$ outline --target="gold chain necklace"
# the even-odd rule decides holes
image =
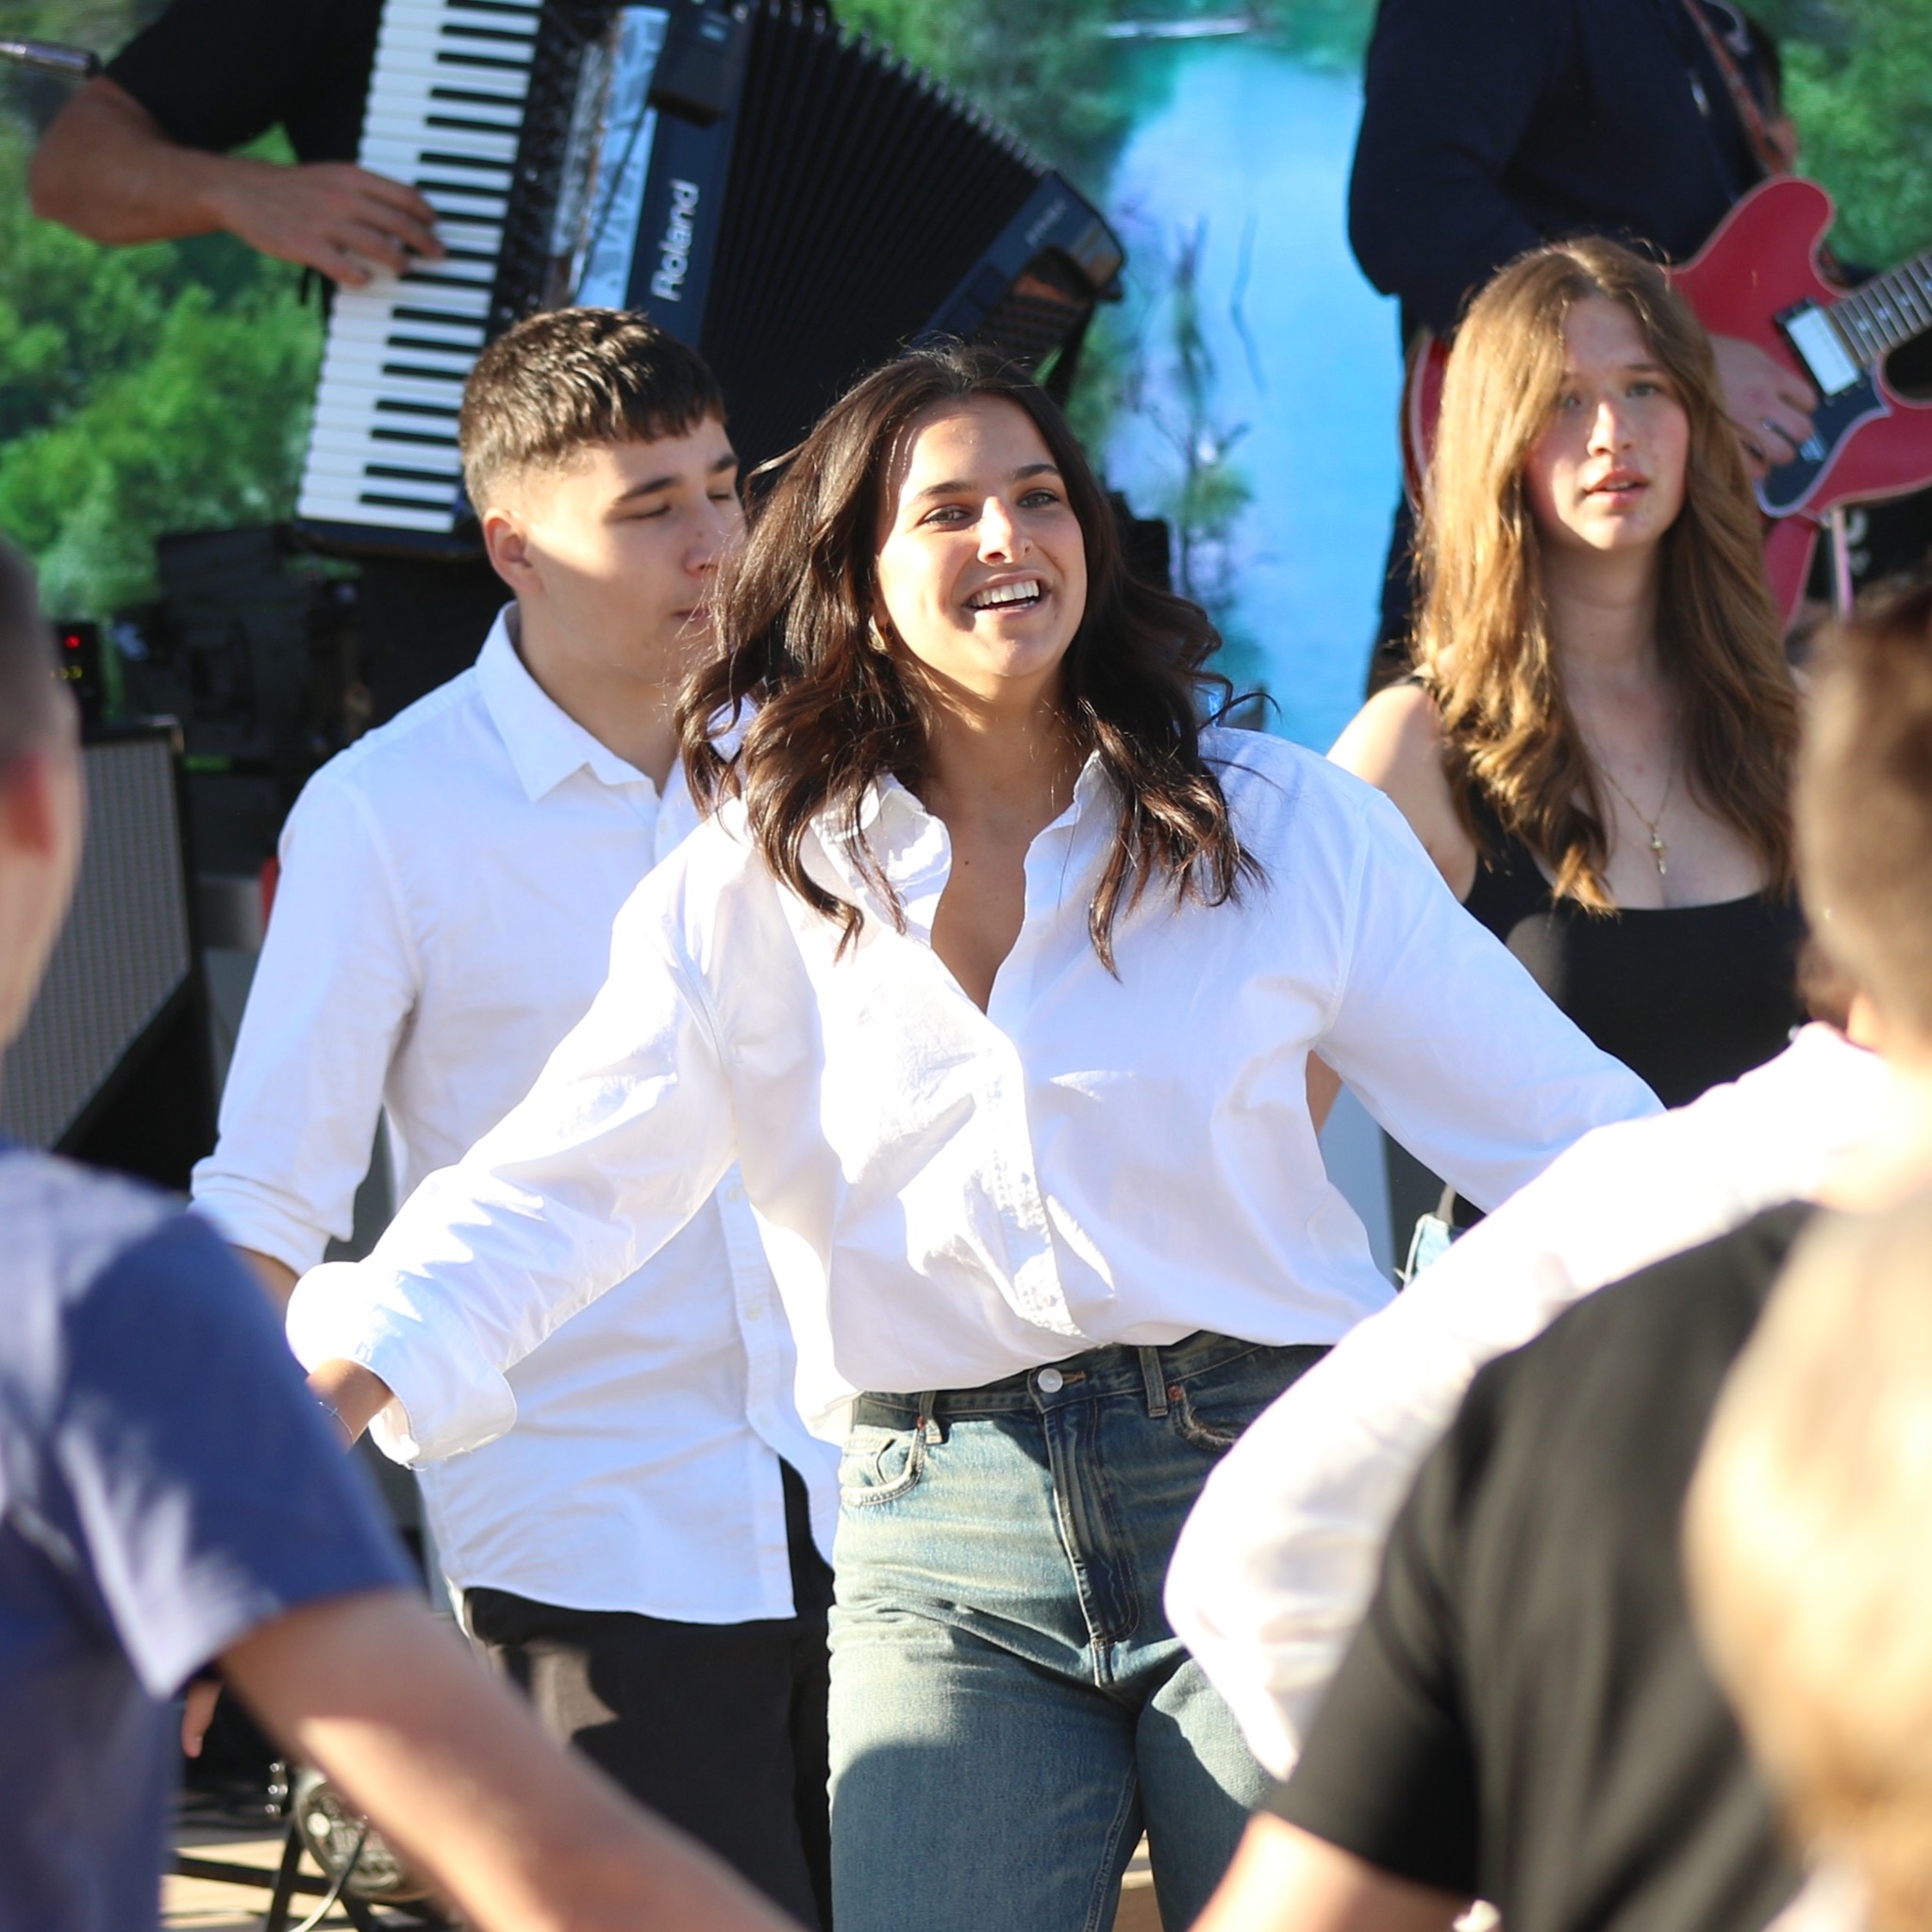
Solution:
[[[1667,875],[1666,857],[1669,843],[1661,835],[1660,824],[1674,788],[1676,767],[1676,755],[1674,744],[1664,791],[1654,818],[1643,811],[1612,774],[1607,762],[1599,755],[1596,761],[1600,773],[1649,831],[1649,845],[1659,878]]]

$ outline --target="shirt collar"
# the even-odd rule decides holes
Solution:
[[[950,841],[943,825],[898,778],[888,772],[871,782],[861,801],[856,828],[841,812],[820,812],[813,825],[821,844],[849,890],[872,896],[855,846],[862,839],[915,925],[928,923],[920,916],[928,897],[935,901],[951,868]],[[1058,849],[1058,871],[1063,892],[1082,885],[1119,821],[1117,791],[1097,752],[1083,764],[1067,808],[1037,836],[1029,858],[1029,873]]]
[[[546,695],[521,659],[515,644],[517,611],[513,603],[498,613],[475,667],[484,702],[530,802],[540,801],[576,771],[587,768],[605,786],[651,785],[649,778],[604,744]]]

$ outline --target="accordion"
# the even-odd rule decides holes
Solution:
[[[668,5],[610,7],[589,0],[386,0],[358,152],[361,165],[415,186],[436,208],[448,256],[335,294],[297,515],[314,538],[341,548],[459,554],[476,547],[461,492],[456,432],[462,385],[484,343],[525,314],[572,302],[639,309],[704,354],[723,384],[741,457],[748,466],[790,448],[851,381],[908,343],[949,336],[993,345],[1063,392],[1096,302],[1116,295],[1124,251],[1099,212],[1060,176],[956,94],[795,0],[668,0]]]

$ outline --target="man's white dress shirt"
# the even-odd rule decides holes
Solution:
[[[1252,733],[1208,733],[1241,838],[1267,873],[1232,905],[1178,907],[1157,884],[1118,924],[1114,975],[1094,957],[1086,914],[1120,810],[1110,779],[1091,761],[1065,813],[1036,838],[1026,857],[1024,921],[982,1012],[930,945],[950,857],[945,825],[890,778],[868,792],[859,831],[904,904],[899,931],[841,826],[822,819],[803,847],[812,875],[865,911],[857,944],[775,882],[727,805],[646,881],[617,922],[609,981],[524,1103],[458,1165],[425,1182],[366,1262],[317,1270],[297,1290],[290,1336],[305,1363],[340,1356],[369,1365],[398,1395],[378,1422],[391,1453],[450,1454],[501,1433],[518,1412],[505,1371],[679,1229],[736,1157],[799,1343],[801,1411],[836,1436],[854,1391],[969,1388],[1104,1343],[1159,1344],[1208,1328],[1267,1343],[1330,1342],[1389,1296],[1359,1222],[1326,1177],[1306,1104],[1306,1058],[1319,1049],[1389,1130],[1479,1203],[1500,1201],[1592,1125],[1657,1109],[1647,1087],[1589,1042],[1454,899],[1395,808],[1317,756]]]
[[[1307,1723],[1373,1594],[1387,1534],[1426,1454],[1453,1419],[1471,1380],[1485,1362],[1530,1341],[1574,1301],[1655,1261],[1718,1237],[1768,1207],[1811,1196],[1829,1168],[1877,1126],[1888,1081],[1883,1063],[1824,1026],[1811,1025],[1776,1059],[1669,1114],[1595,1131],[1457,1242],[1384,1311],[1366,1322],[1265,1411],[1215,1471],[1180,1537],[1166,1586],[1170,1621],[1234,1710],[1258,1759],[1279,1777],[1292,1769]]]
[[[194,1174],[194,1201],[228,1239],[305,1271],[320,1260],[329,1236],[346,1237],[379,1106],[387,1111],[399,1200],[463,1152],[518,1102],[605,981],[613,919],[642,878],[692,831],[697,818],[679,774],[664,793],[551,702],[517,658],[505,613],[473,667],[333,759],[306,787],[282,835],[282,876],[222,1105],[220,1143]],[[518,1427],[419,1473],[444,1573],[458,1589],[488,1585],[553,1605],[711,1624],[790,1615],[792,1605],[778,1457],[808,1478],[822,1546],[828,1550],[837,1497],[827,1453],[797,1423],[791,1341],[739,1177],[716,1166],[675,1240],[645,1266],[641,1254],[599,1284],[624,1284],[509,1369]]]

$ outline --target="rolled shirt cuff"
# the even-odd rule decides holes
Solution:
[[[419,1304],[400,1282],[368,1280],[366,1264],[330,1263],[310,1270],[297,1285],[287,1312],[289,1344],[306,1372],[329,1359],[346,1359],[367,1368],[388,1386],[395,1398],[372,1421],[370,1433],[381,1452],[399,1464],[431,1461],[482,1446],[511,1429],[518,1416],[515,1398],[506,1379],[463,1326],[432,1305]]]
[[[329,1240],[328,1232],[283,1206],[272,1191],[223,1177],[197,1178],[194,1182],[192,1206],[230,1246],[254,1251],[282,1263],[299,1276],[318,1264]]]

